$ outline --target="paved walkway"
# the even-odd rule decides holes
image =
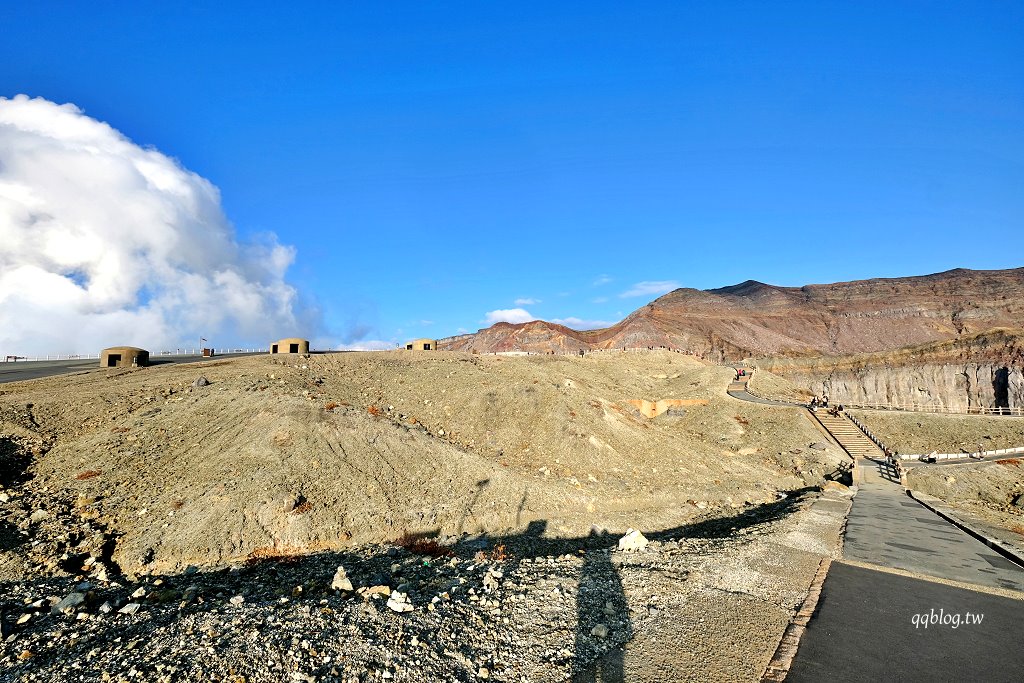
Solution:
[[[43,361],[23,361],[4,363],[0,363],[0,383],[23,381],[71,373],[92,371],[101,369],[98,359],[79,359],[77,360]],[[150,366],[158,366],[167,364],[200,362],[249,355],[259,355],[254,353],[230,353],[226,352],[212,357],[204,357],[200,355],[174,355],[168,356],[158,355],[150,357]]]
[[[822,588],[818,606],[802,638],[786,681],[853,681],[876,680],[939,681],[1024,681],[1024,648],[1019,645],[1024,634],[1024,570],[910,498],[889,469],[881,463],[862,458],[858,476],[860,484],[849,515],[843,549],[843,559],[876,565],[878,570],[834,561]],[[984,587],[1020,592],[1021,600],[990,593]],[[941,583],[937,578],[977,585],[977,590]],[[898,575],[886,568],[912,572],[915,576]]]
[[[899,484],[893,482],[884,465],[865,460],[859,472],[863,478],[849,515],[843,550],[844,558],[914,572],[923,575],[1024,592],[1024,569],[992,550],[985,544],[962,531],[907,495]]]
[[[791,407],[798,406],[798,404],[770,399],[766,399],[755,396],[747,391],[747,383],[749,376],[741,380],[735,380],[730,383],[726,391],[728,395],[739,400],[768,405],[785,406]]]
[[[907,495],[896,473],[872,456],[878,448],[860,448],[860,434],[844,415],[841,424],[834,419],[819,420],[827,430],[851,442],[843,447],[856,456],[858,489],[848,519],[842,556],[857,565],[834,561],[823,584],[817,608],[805,631],[786,680],[796,682],[890,680],[921,681],[1024,681],[1024,569],[995,552]],[[746,392],[746,382],[733,381],[726,392],[734,398],[764,404],[799,407],[791,403],[762,399]],[[1021,599],[995,594],[990,590],[1019,592]],[[967,588],[950,585],[942,580],[961,582]]]
[[[971,458],[966,453],[963,459],[945,459],[934,462],[928,462],[914,459],[902,460],[901,464],[903,468],[920,467],[930,467],[928,468],[962,465],[970,465],[985,462],[996,462],[1013,458],[1021,457],[1021,454],[1010,454],[990,455],[979,458]]]
[[[818,608],[800,642],[799,650],[785,681],[795,683],[829,681],[951,681],[1018,682],[1024,680],[1024,647],[1020,646],[1024,628],[1024,602],[929,581],[833,562],[824,584]],[[972,622],[981,614],[981,623],[966,623],[970,612]]]
[[[55,375],[92,370],[99,367],[99,359],[87,359],[85,360],[46,361],[30,361],[8,362],[0,364],[0,383],[36,379]]]

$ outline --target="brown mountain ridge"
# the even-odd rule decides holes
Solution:
[[[951,340],[996,328],[1024,328],[1024,268],[1000,270],[972,270],[961,268],[929,275],[783,287],[750,280],[731,286],[706,290],[679,288],[636,310],[617,324],[601,330],[581,331],[539,320],[520,324],[500,323],[471,334],[439,340],[438,348],[485,353],[517,351],[539,353],[561,353],[601,349],[667,347],[714,360],[731,360],[754,356],[789,356],[838,355],[879,352],[915,345]]]

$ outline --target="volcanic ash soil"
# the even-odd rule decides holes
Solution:
[[[736,401],[723,393],[734,371],[668,352],[510,357],[446,353],[381,353],[242,358],[132,370],[103,370],[0,387],[0,577],[4,582],[2,667],[10,680],[188,680],[197,675],[239,680],[552,680],[618,670],[647,681],[683,677],[749,681],[758,678],[822,557],[834,553],[843,514],[814,504],[820,486],[845,458],[836,447],[809,449],[822,436],[801,412]],[[629,399],[703,399],[650,420],[630,406]],[[652,540],[637,552],[620,551],[615,541],[632,526]]]

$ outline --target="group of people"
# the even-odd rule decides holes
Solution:
[[[829,398],[827,394],[823,394],[821,397],[817,396],[812,397],[808,407],[813,413],[819,408],[826,409],[830,415],[837,416],[844,411],[844,407],[841,403],[831,408],[829,406]]]
[[[902,466],[898,451],[892,450],[887,447],[883,447],[884,460],[887,467],[892,470],[892,471],[896,477],[902,478]]]

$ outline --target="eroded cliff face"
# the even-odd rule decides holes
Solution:
[[[817,394],[826,393],[836,403],[874,403],[904,406],[915,405],[941,407],[956,411],[972,408],[1024,408],[1024,334],[1017,330],[992,330],[952,341],[903,349],[893,352],[807,359],[767,359],[762,366]]]
[[[856,371],[835,370],[824,376],[790,375],[786,377],[800,386],[805,386],[816,394],[827,394],[833,403],[876,403],[903,406],[916,405],[941,407],[957,412],[979,407],[992,408],[1005,407],[1016,408],[1024,406],[1024,370],[1020,368],[983,364],[928,364],[915,367],[889,367],[867,368]]]

